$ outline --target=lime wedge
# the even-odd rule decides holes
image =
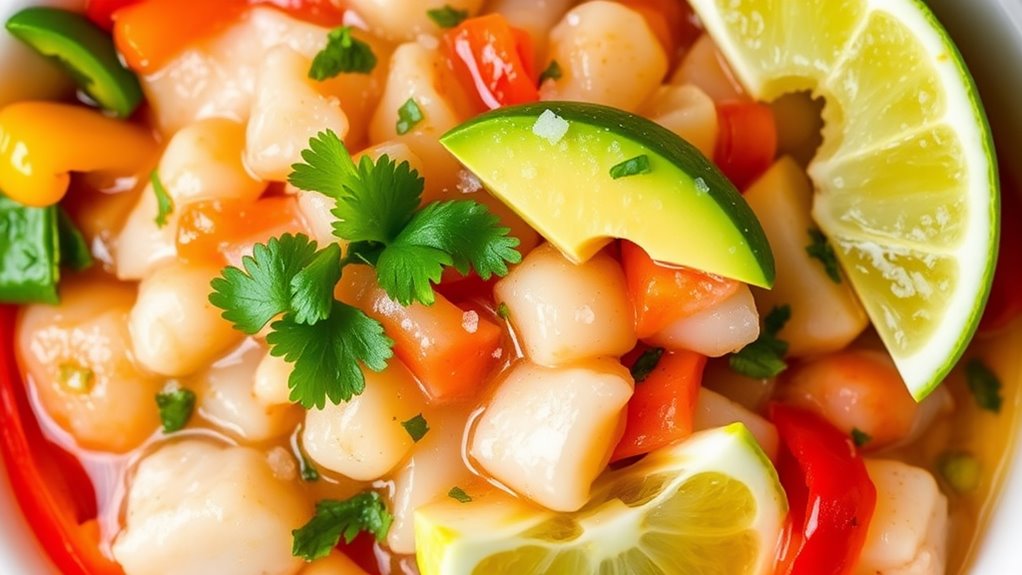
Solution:
[[[989,129],[976,89],[955,47],[928,9],[916,0],[842,0],[810,2],[799,0],[690,0],[693,7],[751,95],[768,101],[790,91],[807,90],[825,98],[823,144],[808,170],[817,188],[812,215],[834,246],[844,268],[914,397],[920,401],[942,381],[964,350],[976,328],[990,286],[996,255],[999,203],[998,183]]]
[[[771,572],[786,513],[786,500],[773,467],[744,425],[737,424],[700,433],[681,443],[655,452],[632,466],[605,475],[596,483],[590,503],[577,513],[563,514],[539,509],[496,490],[464,504],[449,498],[423,507],[416,512],[415,527],[419,568],[423,575],[664,575],[697,573],[707,575],[757,575]]]

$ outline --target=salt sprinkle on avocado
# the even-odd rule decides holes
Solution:
[[[569,126],[567,121],[548,109],[541,113],[535,122],[532,128],[532,132],[536,135],[546,140],[552,145],[558,144],[562,139],[568,130]]]

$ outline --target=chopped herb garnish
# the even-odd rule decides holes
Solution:
[[[995,413],[999,413],[1004,399],[1000,394],[1002,385],[995,373],[991,370],[978,358],[974,358],[967,363],[965,371],[968,388],[977,404],[982,409]]]
[[[374,536],[377,542],[381,542],[385,539],[390,529],[393,519],[392,515],[388,512],[380,495],[373,491],[366,491],[346,500],[322,500],[317,503],[315,513],[311,520],[300,528],[292,531],[293,538],[292,555],[311,561],[327,556],[340,543],[342,536],[346,543],[351,543],[360,532],[367,532]]]
[[[497,307],[496,314],[502,319],[506,321],[509,320],[510,315],[510,311],[508,306],[505,302],[501,302]]]
[[[447,29],[456,27],[468,17],[470,13],[466,10],[458,10],[449,5],[445,5],[441,8],[427,10],[427,15],[441,28]]]
[[[419,442],[427,433],[430,429],[427,422],[421,413],[406,421],[402,422],[402,425],[414,442]]]
[[[326,46],[315,56],[308,74],[310,78],[321,81],[335,77],[342,73],[357,73],[368,74],[374,69],[377,63],[377,58],[368,44],[354,37],[350,26],[343,26],[329,32]]]
[[[539,76],[538,82],[541,86],[548,79],[556,80],[562,78],[562,71],[559,64],[556,60],[552,60]]]
[[[729,357],[729,365],[733,371],[751,378],[764,379],[777,376],[787,368],[787,364],[782,357],[787,353],[788,345],[785,341],[778,339],[777,335],[790,318],[791,313],[790,306],[785,305],[773,308],[764,319],[764,327],[758,339]]]
[[[183,429],[191,418],[196,401],[195,393],[187,389],[177,389],[156,394],[156,401],[164,433],[172,433]]]
[[[855,446],[861,448],[868,444],[872,440],[872,436],[865,432],[857,428],[853,428],[851,432],[851,437]]]
[[[456,486],[449,489],[448,496],[456,500],[461,503],[468,503],[472,501],[472,497],[467,494],[462,488]]]
[[[619,179],[625,177],[642,174],[651,173],[651,166],[647,155],[643,154],[624,161],[614,166],[610,170],[610,176],[614,179]]]
[[[942,478],[956,491],[960,493],[968,493],[978,488],[981,478],[981,467],[979,462],[972,454],[961,452],[951,452],[941,456],[937,464],[938,470]]]
[[[636,384],[643,382],[656,368],[665,352],[665,348],[652,348],[643,352],[636,361],[631,368],[631,374]]]
[[[423,112],[413,98],[409,98],[398,110],[398,121],[396,125],[396,130],[397,134],[402,135],[408,133],[416,125],[424,119]]]
[[[158,227],[163,228],[167,223],[167,219],[174,209],[174,202],[159,177],[158,173],[155,170],[150,173],[150,180],[157,202],[157,214],[154,220]]]
[[[828,241],[825,235],[818,229],[812,228],[808,230],[810,242],[805,249],[806,253],[812,258],[817,259],[824,267],[826,273],[834,283],[841,283],[841,275],[839,265],[833,248]]]

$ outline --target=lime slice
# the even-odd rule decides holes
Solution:
[[[690,0],[693,7],[751,95],[768,101],[790,91],[809,90],[826,99],[824,141],[808,170],[817,188],[812,216],[833,243],[844,268],[914,397],[921,400],[942,380],[960,356],[976,328],[990,285],[997,250],[999,193],[989,129],[973,83],[955,47],[928,9],[916,0],[842,0],[810,2],[799,0]]]
[[[668,575],[672,574],[739,575],[769,573],[773,568],[776,548],[786,514],[786,500],[773,467],[744,425],[736,424],[698,434],[681,443],[655,452],[632,466],[605,475],[596,483],[590,503],[577,513],[564,514],[538,509],[495,490],[464,504],[448,498],[417,510],[415,528],[419,568],[423,575]]]

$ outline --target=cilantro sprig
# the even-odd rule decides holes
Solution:
[[[377,64],[377,59],[371,47],[366,43],[354,37],[350,26],[343,26],[329,32],[326,46],[315,56],[308,73],[309,77],[318,81],[323,81],[337,76],[343,73],[355,73],[370,74]]]
[[[365,156],[356,165],[338,135],[326,130],[313,138],[288,179],[296,187],[335,199],[333,234],[349,244],[345,254],[335,242],[320,249],[316,242],[301,234],[285,234],[255,246],[251,255],[243,258],[241,267],[227,267],[211,283],[210,300],[238,330],[254,335],[270,325],[266,338],[271,354],[295,365],[288,380],[291,399],[308,409],[344,402],[363,392],[365,385],[364,369],[383,371],[393,354],[393,341],[385,333],[381,324],[358,309],[335,299],[333,292],[347,265],[368,265],[376,269],[377,281],[390,298],[403,305],[434,303],[433,285],[439,282],[444,269],[451,266],[463,274],[473,270],[483,279],[508,274],[508,265],[522,261],[517,242],[484,205],[466,200],[435,202],[420,207],[424,181],[407,162],[398,163],[385,156],[375,161]]]
[[[765,317],[763,329],[758,339],[749,344],[729,357],[729,365],[733,371],[751,378],[764,379],[776,376],[789,367],[783,357],[788,351],[788,343],[776,337],[792,315],[790,306],[785,305],[773,308]]]
[[[375,266],[380,285],[390,297],[405,306],[417,302],[430,306],[435,300],[432,285],[438,283],[444,267],[453,267],[464,275],[473,269],[483,280],[508,274],[508,264],[520,263],[522,255],[515,249],[519,243],[485,206],[470,200],[434,202],[419,208],[425,180],[406,162],[397,163],[384,156],[375,162],[364,156],[356,167],[338,136],[330,130],[320,133],[310,141],[310,147],[302,153],[303,163],[295,164],[289,182],[299,189],[321,193],[336,199],[334,236],[352,243],[346,260],[352,263],[366,263]]]
[[[382,498],[376,491],[366,491],[346,500],[322,500],[317,503],[315,513],[308,523],[292,532],[293,538],[292,555],[311,561],[327,556],[339,543],[343,536],[346,543],[351,543],[360,532],[368,532],[379,542],[385,540],[394,518],[386,508]]]

